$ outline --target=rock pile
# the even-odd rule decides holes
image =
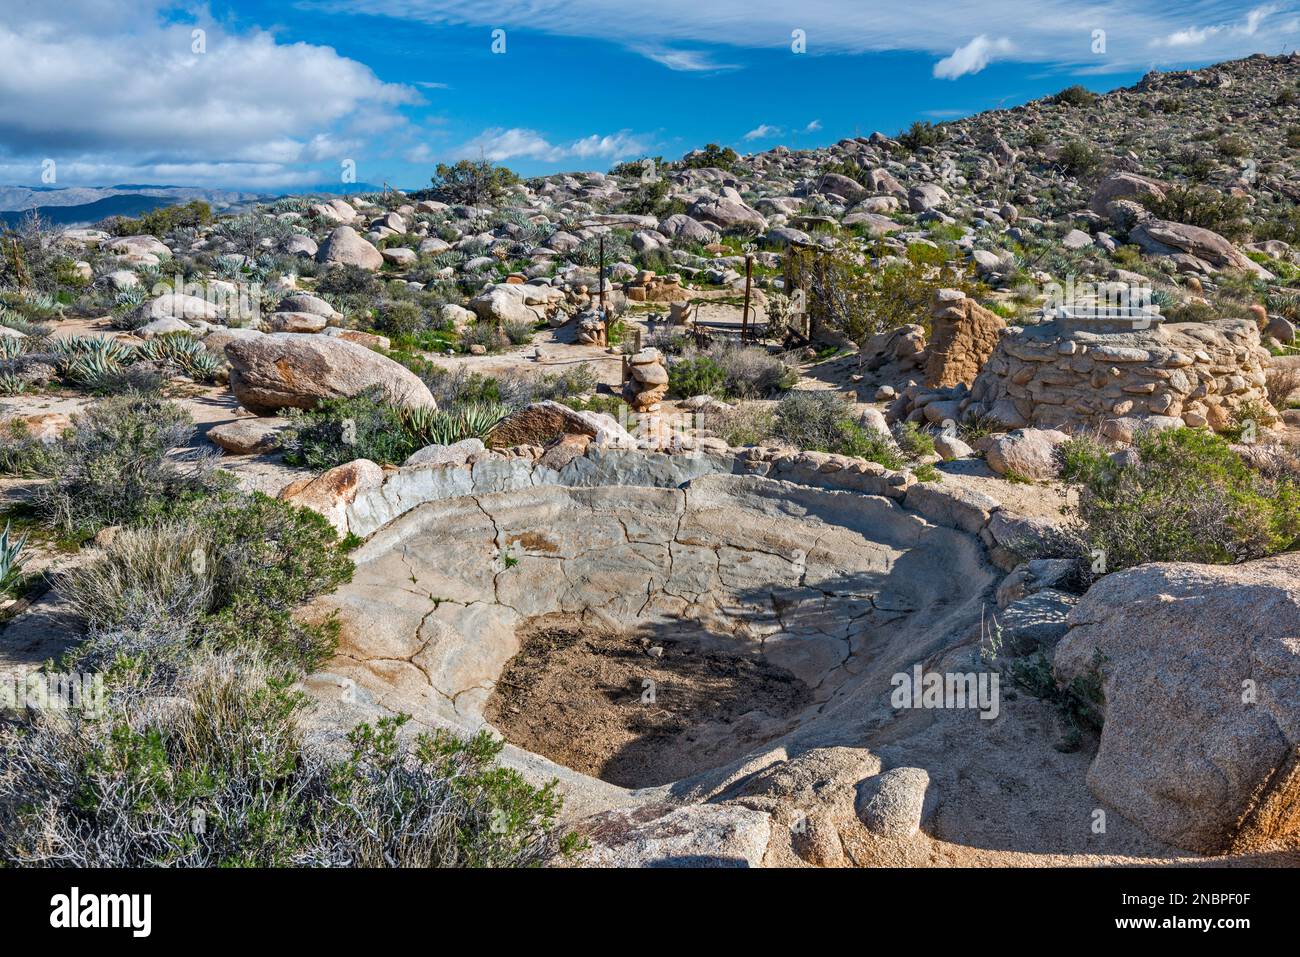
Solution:
[[[662,355],[658,349],[646,348],[628,358],[627,378],[624,384],[624,396],[633,410],[640,413],[657,411],[663,398],[667,394],[669,379],[668,370]]]

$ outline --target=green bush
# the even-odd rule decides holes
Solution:
[[[867,459],[892,469],[902,468],[903,461],[887,436],[864,427],[855,419],[851,405],[837,393],[825,391],[808,392],[792,392],[780,401],[774,410],[772,432],[774,436],[803,450],[828,452]]]
[[[308,741],[300,725],[303,697],[287,690],[288,675],[254,657],[227,654],[198,656],[172,689],[168,707],[138,707],[140,670],[123,664],[109,674],[106,713],[93,719],[75,711],[68,719],[39,713],[26,723],[0,727],[0,861],[3,865],[97,867],[530,867],[577,849],[578,840],[554,827],[561,804],[552,784],[534,788],[517,772],[495,763],[502,746],[485,731],[466,741],[439,730],[403,743],[397,733],[404,718],[388,718],[352,729],[346,754],[336,755]]]
[[[1225,196],[1209,186],[1171,186],[1162,199],[1152,199],[1148,204],[1150,211],[1157,217],[1179,223],[1206,228],[1217,232],[1230,239],[1241,240],[1250,234],[1250,225],[1246,217],[1251,207],[1244,198]]]
[[[722,147],[717,144],[709,143],[702,150],[694,151],[694,154],[682,159],[679,165],[685,168],[715,168],[725,170],[731,170],[740,159],[739,154],[733,149],[729,147]]]
[[[1088,549],[1103,549],[1107,572],[1148,562],[1175,561],[1234,564],[1292,548],[1300,535],[1300,488],[1286,478],[1268,478],[1250,468],[1224,439],[1202,430],[1178,429],[1156,433],[1147,430],[1134,437],[1135,464],[1118,464],[1104,449],[1087,439],[1074,439],[1062,447],[1063,478],[1081,485],[1078,509],[1080,539]]]
[[[1101,165],[1102,157],[1096,149],[1082,140],[1074,139],[1063,144],[1057,158],[1057,163],[1065,173],[1078,177],[1085,176],[1091,173]]]
[[[182,407],[155,397],[127,395],[105,399],[73,417],[73,428],[58,451],[55,478],[37,491],[34,504],[47,522],[67,533],[90,534],[105,526],[133,523],[173,508],[179,502],[206,495],[229,485],[229,477],[215,469],[215,455],[172,452],[187,446],[195,435],[192,420]]]
[[[54,475],[58,467],[59,445],[34,436],[25,422],[15,418],[0,426],[0,475],[21,477],[46,477]]]
[[[706,394],[721,398],[724,394],[725,372],[715,359],[707,355],[697,355],[690,358],[683,358],[671,364],[669,371],[669,391],[674,397],[685,398]]]
[[[318,470],[324,470],[361,458],[381,464],[400,464],[418,448],[405,426],[399,408],[393,404],[380,386],[351,397],[328,399],[319,402],[315,408],[293,417],[289,426],[280,433],[279,441],[286,463]]]
[[[395,338],[416,335],[429,329],[431,325],[429,317],[417,303],[409,300],[386,300],[378,305],[374,324],[374,328],[386,335]]]
[[[1072,107],[1086,107],[1094,105],[1099,98],[1097,94],[1077,84],[1062,90],[1050,98],[1054,104]]]
[[[506,167],[499,167],[486,160],[462,160],[452,165],[438,164],[431,180],[433,193],[440,199],[451,204],[464,204],[474,206],[495,203],[506,190],[520,181],[518,175]]]
[[[193,228],[211,223],[213,219],[212,209],[206,201],[195,200],[185,204],[167,206],[148,212],[137,218],[116,218],[110,224],[110,231],[114,236],[152,235],[160,239],[164,238],[172,231],[179,228]]]
[[[944,127],[923,121],[917,121],[912,124],[909,129],[898,136],[897,141],[908,151],[914,152],[923,147],[931,147],[936,146],[947,138],[947,132]]]

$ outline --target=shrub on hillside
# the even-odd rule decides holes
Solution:
[[[1062,446],[1063,478],[1080,485],[1078,511],[1080,540],[1088,550],[1101,549],[1107,572],[1147,562],[1162,561],[1237,563],[1292,548],[1300,535],[1300,488],[1288,478],[1270,478],[1250,468],[1224,439],[1202,430],[1177,429],[1161,432],[1140,432],[1133,441],[1136,463],[1118,463],[1101,447],[1087,439],[1074,439]]]

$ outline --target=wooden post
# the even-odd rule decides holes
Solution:
[[[745,260],[745,282],[744,305],[742,315],[741,343],[750,339],[750,311],[751,305],[752,271],[754,258],[752,254],[747,254]]]
[[[635,346],[635,352],[638,353],[642,350],[642,330],[638,327],[635,331],[635,336],[634,340]]]
[[[598,257],[599,261],[598,274],[599,304],[600,311],[602,315],[602,319],[607,321],[606,312],[606,300],[604,280],[604,236],[602,233],[599,238],[599,252]]]

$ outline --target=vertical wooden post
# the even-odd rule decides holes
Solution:
[[[605,257],[604,248],[604,236],[602,233],[599,238],[599,252],[598,257],[599,261],[598,272],[599,306],[603,318],[607,321],[606,312],[606,300],[604,280]]]
[[[754,258],[752,254],[747,254],[745,260],[745,282],[744,305],[742,315],[741,343],[750,340],[750,316],[753,262]]]

